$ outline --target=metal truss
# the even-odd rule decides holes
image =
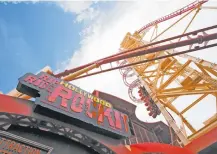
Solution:
[[[216,114],[205,122],[203,120],[203,127],[198,129],[193,126],[185,116],[187,111],[192,111],[196,105],[200,103],[208,96],[213,96],[217,99],[217,65],[202,59],[188,55],[186,53],[215,46],[217,45],[216,41],[202,39],[210,34],[207,33],[213,32],[206,28],[197,31],[185,33],[201,9],[201,4],[207,1],[195,1],[187,7],[181,9],[180,11],[186,10],[192,6],[191,10],[171,25],[158,34],[157,31],[160,22],[164,21],[164,19],[169,20],[173,15],[177,15],[178,11],[171,13],[171,14],[148,24],[138,31],[133,34],[128,33],[121,44],[121,49],[123,53],[136,48],[145,47],[147,51],[158,49],[158,52],[140,55],[136,57],[131,57],[126,60],[120,62],[118,66],[125,66],[125,69],[121,68],[121,72],[125,85],[129,87],[129,96],[134,102],[147,104],[146,100],[143,99],[148,96],[136,97],[132,94],[134,89],[138,90],[142,86],[148,91],[148,95],[152,98],[169,124],[173,129],[183,144],[186,145],[196,138],[208,132],[217,126]],[[187,25],[181,35],[159,41],[155,40],[173,27],[193,11],[195,12],[189,23]],[[188,98],[185,96],[200,96],[193,100],[187,100],[188,104],[183,110],[173,105],[181,98]],[[168,111],[168,109],[177,115],[180,119],[182,123],[182,127],[179,127],[174,119]],[[155,27],[150,39],[144,37],[151,27]],[[186,41],[190,41],[184,48],[178,45],[183,43]],[[131,83],[125,83],[133,76],[135,80]],[[193,38],[197,38],[197,42],[193,42]],[[188,135],[185,129],[189,130]],[[134,74],[129,76],[129,72]],[[170,44],[165,43],[169,40]],[[156,37],[153,36],[156,31]],[[150,40],[149,42],[143,40]],[[135,86],[134,82],[138,84]],[[147,109],[149,111],[149,105]]]
[[[6,131],[11,125],[15,125],[24,127],[35,128],[40,130],[43,131],[51,132],[52,133],[63,136],[77,142],[90,148],[101,154],[116,154],[113,151],[101,143],[94,139],[71,128],[63,126],[59,124],[47,121],[41,119],[37,119],[33,117],[31,117],[20,115],[15,114],[5,113],[0,112],[0,129]]]

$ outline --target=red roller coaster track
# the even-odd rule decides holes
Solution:
[[[138,32],[140,33],[145,30],[157,24],[173,18],[182,14],[189,11],[197,8],[201,5],[207,2],[209,0],[198,0],[200,1],[196,1],[176,11],[170,14],[160,18],[142,27]],[[83,65],[79,67],[68,70],[66,70],[63,72],[59,73],[54,76],[59,77],[65,76],[69,74],[77,71],[84,68],[89,66],[100,61],[106,60],[106,59],[117,56],[122,54],[124,53],[119,53],[102,59],[85,65]],[[149,45],[146,45],[130,50],[123,52],[125,53],[140,49],[144,48],[149,46]],[[154,45],[155,44],[150,44],[150,46]],[[185,36],[184,34],[183,36]],[[160,43],[159,41],[158,43]]]
[[[146,25],[141,28],[138,32],[140,33],[149,28],[157,24],[173,18],[183,14],[184,13],[199,7],[201,5],[207,2],[209,0],[198,0],[200,1],[195,1],[192,3],[176,11],[171,13],[168,15],[162,17],[154,21],[153,21]]]
[[[216,46],[217,44],[215,43],[208,45],[207,45],[209,41],[217,39],[217,33],[207,34],[206,31],[210,30],[217,29],[217,25],[205,28],[191,32],[166,39],[136,48],[131,50],[127,50],[126,52],[119,53],[99,60],[73,69],[64,71],[64,72],[55,75],[53,76],[60,77],[65,76],[76,71],[84,68],[89,66],[93,64],[97,64],[99,66],[106,64],[112,63],[113,62],[117,62],[121,60],[125,60],[125,59],[143,55],[154,53],[161,51],[166,50],[182,47],[186,47],[190,46],[188,50],[182,51],[172,54],[166,56],[158,57],[153,59],[141,61],[135,63],[114,67],[108,69],[102,70],[84,75],[78,77],[72,80],[83,78],[89,76],[106,72],[126,67],[152,61],[154,60],[166,58],[170,56],[173,56],[186,53],[195,51]],[[172,43],[169,42],[178,38],[183,38],[183,40],[178,42]],[[161,45],[158,46],[158,44],[164,43],[167,42],[167,44]],[[200,47],[199,44],[201,44],[204,43],[204,46]],[[197,45],[193,48],[192,50],[192,45]],[[150,47],[154,45],[156,46],[154,47]],[[137,52],[138,49],[142,49],[138,51]],[[147,48],[145,49],[142,48]]]

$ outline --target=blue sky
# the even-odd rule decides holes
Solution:
[[[79,32],[82,28],[82,24],[76,23],[74,21],[76,17],[75,14],[68,12],[64,12],[64,10],[55,4],[49,3],[39,3],[33,4],[31,3],[27,4],[23,3],[15,4],[6,4],[0,3],[0,72],[0,91],[6,93],[11,90],[15,87],[17,83],[17,79],[24,74],[28,72],[34,73],[43,68],[44,66],[49,65],[53,70],[57,70],[57,65],[63,61],[67,60],[70,55],[71,57],[74,51],[79,48],[79,44],[80,40]]]

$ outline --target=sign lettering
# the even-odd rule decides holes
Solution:
[[[35,154],[41,154],[41,150],[34,148],[31,147],[17,142],[4,138],[1,138],[0,141],[0,145],[2,149],[5,149],[2,151],[8,152],[6,151],[11,152],[22,154],[22,153]]]
[[[96,127],[109,132],[117,135],[120,137],[129,137],[130,135],[129,124],[129,120],[127,115],[113,108],[112,104],[89,93],[67,82],[61,80],[45,73],[42,72],[37,75],[35,75],[28,73],[19,79],[19,83],[17,87],[18,91],[26,94],[36,98],[35,103],[43,107],[48,108],[52,110],[72,118],[74,118],[88,124],[92,124],[93,127]]]
[[[27,139],[22,138],[4,131],[0,131],[0,153],[7,154],[46,154],[52,151],[52,148],[47,146],[36,143]]]

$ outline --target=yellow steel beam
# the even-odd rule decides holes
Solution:
[[[152,83],[155,88],[156,88],[158,81],[160,78],[161,77],[162,77],[166,75],[170,75],[175,73],[173,72],[166,72],[164,68],[164,70],[161,70],[161,63],[159,63],[158,68],[158,69],[153,72],[157,72],[157,74],[155,75],[147,76],[150,77],[156,77]],[[172,65],[176,62],[172,61],[167,68],[167,69],[172,66]],[[162,84],[162,79],[161,82]]]
[[[146,73],[150,73],[158,71],[157,70],[156,68],[155,70],[151,70],[143,72],[145,74]]]
[[[211,78],[211,76],[210,76],[208,72],[207,74],[207,72],[201,64],[195,63],[196,65],[202,72],[204,74],[208,77]],[[206,86],[209,87],[211,89],[212,89],[212,85],[211,84]],[[214,96],[216,95],[214,94],[213,94]],[[202,62],[202,61],[201,60],[201,62]]]
[[[145,69],[146,70],[150,65],[154,65],[156,63],[151,62],[150,63],[146,63],[142,70],[141,69],[138,71],[139,75],[143,75]]]
[[[205,9],[214,9],[215,10],[216,9],[217,11],[217,7],[213,6],[204,6],[200,8]]]
[[[210,123],[207,125],[206,125],[202,128],[197,131],[197,133],[193,134],[188,137],[188,139],[192,141],[193,140],[207,133],[213,129],[217,127],[217,120],[214,120],[214,121]]]
[[[158,34],[158,25],[156,25],[156,37]]]
[[[195,63],[195,64],[205,75],[210,76],[205,69],[204,69],[202,65]]]
[[[166,98],[167,100],[167,104],[172,104],[174,100],[175,101],[178,97],[172,97],[170,98]]]
[[[165,102],[165,100],[163,99],[158,100],[162,103],[160,104],[162,104],[166,107],[167,107],[172,111],[178,115],[180,115],[179,111],[170,103]]]
[[[216,121],[217,119],[217,114],[216,112],[213,116],[204,122],[203,123],[204,125],[208,125],[214,121]]]
[[[164,73],[163,76],[161,78],[160,85],[162,85],[164,81]]]
[[[208,67],[205,67],[206,70],[209,71],[209,72],[217,77],[217,72],[212,69]]]
[[[215,95],[216,97],[216,114],[217,112],[217,94]]]
[[[211,69],[216,70],[217,70],[217,64],[209,62],[209,61],[204,60],[197,57],[192,56],[187,54],[182,54],[177,56],[190,60],[196,64],[198,64],[204,67],[211,67]],[[174,50],[169,50],[168,52],[171,54],[177,52]]]
[[[147,80],[148,80],[148,83],[152,83],[151,82],[150,78],[145,76],[142,74],[140,74],[138,73],[144,81]]]
[[[162,35],[163,34],[174,26],[187,16],[192,12],[196,9],[194,9],[190,11],[183,16],[171,25],[167,28],[154,38],[149,42],[152,42]]]
[[[202,83],[204,84],[199,84],[186,87],[190,89],[191,88],[203,88],[207,89],[208,86],[212,86],[211,85],[210,83]],[[175,88],[165,89],[160,92],[167,92],[180,91],[186,90],[185,87],[176,87],[178,88]]]
[[[172,69],[171,68],[177,61],[178,60],[174,59],[169,63],[170,64],[166,66],[168,67],[164,68],[164,71],[167,71],[168,69]]]
[[[156,77],[156,75],[153,75],[156,73],[154,72],[153,71],[150,75],[150,77]],[[149,83],[153,83],[153,81],[152,81]]]
[[[159,98],[176,97],[175,96],[190,95],[203,94],[207,94],[216,93],[217,91],[216,89],[209,89],[207,90],[192,90],[180,92],[163,93],[158,93],[157,96]]]
[[[211,86],[217,88],[217,80],[213,78],[210,76],[208,76],[200,72],[195,71],[194,73],[199,76],[205,81],[213,85]],[[191,71],[194,69],[190,69],[187,71]]]
[[[152,75],[146,76],[144,74],[145,79],[146,78],[156,77],[156,75]],[[168,72],[163,75],[171,75],[175,73],[170,73]],[[152,72],[152,74],[153,74],[153,73]],[[153,82],[153,81],[152,80],[152,82]]]
[[[194,15],[190,21],[182,34],[185,34],[187,30],[190,26],[198,13],[199,13],[200,9],[200,6],[199,6],[196,11]],[[180,37],[178,41],[180,41],[182,37]]]
[[[163,84],[159,87],[158,91],[160,91],[168,86],[171,82],[175,80],[178,75],[184,71],[184,69],[192,62],[189,60],[177,71]]]
[[[152,39],[156,30],[156,26],[155,26],[152,33],[150,40],[150,43]]]
[[[182,126],[181,127],[185,136],[187,137],[187,135],[188,137],[187,132],[185,128],[185,124],[183,120],[182,119],[182,115],[180,113],[179,117],[181,120],[181,124]]]
[[[198,130],[194,129],[194,128],[182,115],[180,116],[182,120],[185,124],[190,130],[194,135],[197,131]]]
[[[70,74],[69,75],[62,78],[62,79],[66,81],[70,81],[79,76],[95,68],[98,68],[98,65],[97,64],[93,64],[89,66],[74,73]]]
[[[205,94],[203,95],[196,100],[190,105],[180,112],[182,114],[183,114],[188,111],[188,110],[194,106],[207,96],[209,94]]]
[[[170,103],[165,103],[165,101],[161,100],[160,101],[164,106],[168,107],[168,108],[179,116],[180,116],[180,117],[185,124],[191,131],[192,133],[196,133],[196,131],[193,127],[183,116],[184,115],[181,115],[177,109]]]

